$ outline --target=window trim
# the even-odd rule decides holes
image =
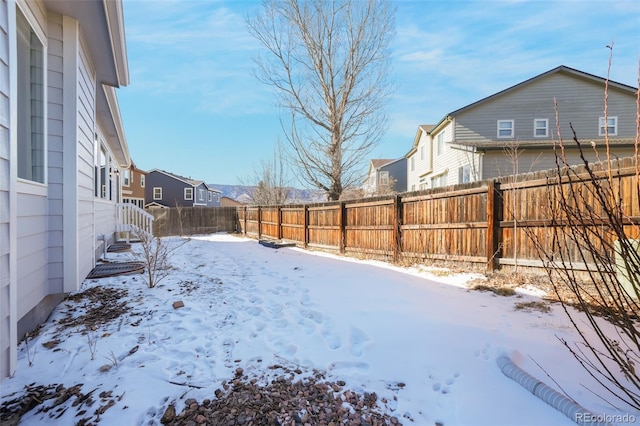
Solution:
[[[163,188],[161,187],[153,187],[153,200],[162,200],[163,198]]]
[[[145,186],[145,180],[146,182],[145,176],[146,175],[142,174],[140,176],[140,187],[144,188]]]
[[[184,190],[183,197],[185,201],[193,201],[193,188],[191,187],[185,187]],[[189,194],[191,195],[188,195]]]
[[[539,118],[535,118],[534,121],[534,129],[533,133],[535,138],[545,138],[549,136],[549,120],[547,119]],[[538,122],[544,122],[545,124],[543,130],[544,128],[544,135],[539,135],[538,136],[537,131],[543,128],[538,126]]]
[[[28,25],[31,35],[35,35],[40,45],[41,63],[40,85],[42,86],[41,98],[42,110],[42,115],[40,124],[42,141],[40,147],[35,149],[41,152],[41,180],[37,175],[35,180],[33,171],[29,173],[29,177],[21,176],[18,171],[19,159],[19,142],[17,133],[18,129],[17,124],[15,131],[10,132],[11,136],[10,149],[16,149],[16,178],[18,182],[25,183],[20,192],[31,193],[42,193],[42,188],[46,188],[48,184],[48,92],[48,48],[47,37],[40,26],[36,18],[28,7],[24,7],[16,1],[13,6],[14,10],[13,18],[14,30],[12,41],[10,37],[9,55],[18,56],[18,14],[22,16]],[[19,72],[12,67],[9,78],[11,87],[9,89],[11,93],[21,93],[18,86]],[[30,122],[33,116],[29,114]],[[33,168],[31,161],[29,167]],[[31,86],[33,81],[28,81]],[[28,147],[33,152],[33,147]]]
[[[514,138],[515,132],[515,120],[511,119],[507,119],[509,120],[497,120],[497,138],[500,139],[510,139]],[[509,123],[510,125],[510,129],[503,129],[499,126],[504,123]],[[501,130],[510,130],[510,134],[508,135],[501,135]]]
[[[381,185],[389,185],[389,177],[390,179],[389,172],[387,171],[380,171],[379,174],[379,180],[378,184]]]
[[[443,154],[444,154],[444,138],[445,134],[444,130],[437,134],[436,136],[436,155],[439,156]]]
[[[605,128],[605,116],[600,116],[598,123],[598,136],[617,136],[618,132],[618,116],[606,116],[607,120],[613,120],[613,125],[607,125]],[[609,131],[608,132],[605,130],[611,127],[613,127],[613,132]]]

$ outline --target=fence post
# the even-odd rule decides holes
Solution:
[[[309,214],[308,205],[304,203],[303,220],[303,246],[305,249],[308,248],[309,236],[309,232],[308,228],[309,222]]]
[[[344,201],[339,204],[340,207],[339,218],[340,237],[339,244],[339,251],[341,254],[345,252],[346,238],[346,204]]]
[[[261,218],[262,214],[261,206],[258,206],[258,216],[257,220],[258,230],[258,241],[259,239],[260,241],[262,232],[261,234],[262,216]]]
[[[486,255],[487,259],[487,270],[491,272],[494,270],[497,264],[497,260],[500,256],[499,251],[500,244],[499,244],[501,212],[500,203],[501,196],[499,187],[499,183],[492,179],[488,181],[487,194],[487,251]]]
[[[401,196],[395,195],[394,199],[393,230],[394,245],[393,258],[394,262],[398,262],[400,255],[402,252],[402,208],[403,206]]]
[[[243,231],[243,235],[245,235],[246,237],[247,231],[247,206],[245,206],[243,207],[244,215],[243,220],[244,224]]]
[[[279,204],[276,208],[277,218],[277,239],[281,241],[283,233],[282,230],[282,210],[280,205]]]

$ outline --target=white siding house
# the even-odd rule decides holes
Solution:
[[[608,81],[607,127],[604,114],[605,79],[564,66],[560,66],[446,115],[434,126],[420,126],[413,147],[406,155],[409,162],[408,187],[415,190],[475,181],[555,168],[554,142],[563,140],[567,162],[572,165],[580,162],[579,154],[570,131],[570,124],[575,129],[577,137],[587,145],[586,156],[591,163],[597,158],[591,146],[604,148],[606,129],[613,157],[623,158],[634,155],[634,146],[636,114],[636,88]],[[423,160],[420,154],[423,144],[430,144],[431,157]],[[559,135],[556,124],[556,106],[558,113],[557,121],[563,133]],[[411,162],[416,162],[415,170],[411,171]]]
[[[119,0],[89,1],[59,0],[0,0],[0,381],[16,369],[18,340],[45,320],[66,293],[76,290],[95,264],[103,245],[114,239],[116,228],[116,205],[119,195],[118,170],[129,167],[130,160],[114,89],[128,83],[128,69],[125,46],[122,4]]]

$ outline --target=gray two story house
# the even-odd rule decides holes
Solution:
[[[371,159],[368,173],[363,185],[363,191],[365,196],[385,195],[403,192],[407,191],[407,174],[406,169],[407,161],[405,157],[397,159]]]
[[[444,115],[436,124],[419,126],[413,146],[406,156],[408,163],[407,170],[408,190],[418,190],[536,171],[554,169],[556,165],[555,146],[562,142],[566,162],[571,165],[580,163],[580,156],[571,127],[575,130],[578,140],[583,143],[585,155],[590,162],[606,159],[606,143],[613,159],[633,156],[636,131],[636,88],[612,81],[565,66],[560,66]],[[605,115],[605,86],[608,96]]]
[[[145,202],[146,207],[220,207],[221,192],[210,187],[203,181],[195,180],[157,169],[150,170],[146,176],[145,189]]]

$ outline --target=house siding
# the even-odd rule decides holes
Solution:
[[[21,318],[17,324],[17,333],[18,337],[31,330],[46,317],[37,306],[46,303],[49,288],[48,271],[49,237],[48,232],[47,176],[44,184],[25,182],[18,182],[16,186],[16,223],[15,227],[16,237],[16,279],[20,284],[17,288],[17,318]],[[34,30],[39,36],[44,48],[44,65],[46,71],[48,64],[48,42],[46,35],[48,26],[44,6],[40,1],[28,2],[19,1],[18,3]],[[47,73],[43,84],[47,87]],[[45,103],[49,96],[45,90]],[[48,149],[48,140],[45,144],[45,150]],[[46,110],[45,119],[49,115]]]
[[[554,108],[554,98],[556,99],[563,139],[572,139],[569,126],[570,122],[581,139],[598,138],[598,119],[603,116],[604,104],[604,93],[603,86],[592,81],[561,73],[555,73],[496,97],[466,111],[461,111],[455,118],[455,141],[460,142],[497,140],[497,120],[514,120],[514,140],[551,140],[556,133],[556,116]],[[629,95],[612,86],[609,91],[608,108],[608,116],[618,116],[618,135],[635,136],[635,110],[629,110]],[[534,119],[549,119],[549,134],[547,138],[533,138]],[[509,137],[499,141],[509,141]]]
[[[163,173],[155,171],[152,171],[147,174],[145,191],[147,204],[155,202],[170,207],[175,207],[177,203],[182,206],[192,206],[192,200],[184,200],[184,188],[191,187],[191,186],[185,183]],[[162,187],[162,200],[154,200],[153,195],[153,187]]]
[[[76,223],[78,239],[77,266],[79,280],[75,284],[77,289],[81,279],[89,273],[95,264],[95,260],[96,232],[94,228],[94,220],[99,220],[94,215],[94,137],[96,126],[95,120],[96,88],[95,74],[88,54],[81,37],[78,52],[77,103],[78,107],[77,114],[77,174],[76,178],[77,184],[77,194],[78,214]]]
[[[517,162],[512,159],[507,159],[504,152],[500,150],[487,151],[483,156],[483,167],[481,179],[489,179],[497,177],[502,177],[526,173],[534,171],[557,169],[555,154],[548,150],[543,154],[540,150],[521,148],[521,152],[517,156]],[[564,155],[569,164],[579,164],[582,162],[578,150],[573,148],[565,148]],[[600,149],[600,160],[598,160],[590,145],[588,145],[584,154],[585,158],[591,163],[599,161],[604,161],[606,155],[602,149]],[[632,157],[635,155],[633,146],[628,148],[616,148],[614,158],[619,158]],[[515,168],[517,164],[517,171]]]
[[[459,173],[459,168],[469,166],[471,181],[478,180],[481,175],[481,158],[466,150],[454,149],[449,143],[453,138],[453,129],[457,127],[454,120],[443,125],[441,129],[428,135],[423,132],[416,152],[411,155],[416,158],[416,170],[407,172],[408,179],[407,186],[408,190],[433,188],[432,179],[446,174],[446,186],[461,183]],[[442,152],[438,155],[438,136],[443,135],[444,144]],[[425,158],[420,161],[420,148],[424,143],[425,149]]]
[[[12,268],[10,246],[10,185],[9,146],[10,142],[9,135],[10,122],[9,109],[9,50],[8,7],[6,0],[0,0],[0,374],[2,378],[10,374],[15,364],[15,352],[11,348],[11,342],[15,337],[11,324],[11,315],[16,315],[12,310],[10,299],[15,288],[11,288],[10,272]]]
[[[431,135],[420,129],[420,137],[415,151],[411,155],[407,157],[405,185],[406,190],[420,190],[420,184],[428,181],[427,175],[432,172],[433,166],[432,140]],[[413,160],[415,164],[414,170],[411,170],[411,164]],[[421,157],[422,150],[424,150],[424,158]]]
[[[64,153],[63,132],[63,20],[60,14],[48,14],[48,68],[47,72],[48,82],[48,205],[49,212],[48,223],[48,242],[50,250],[48,267],[49,287],[51,293],[58,294],[64,292],[63,271],[63,196],[64,192],[63,169]]]

